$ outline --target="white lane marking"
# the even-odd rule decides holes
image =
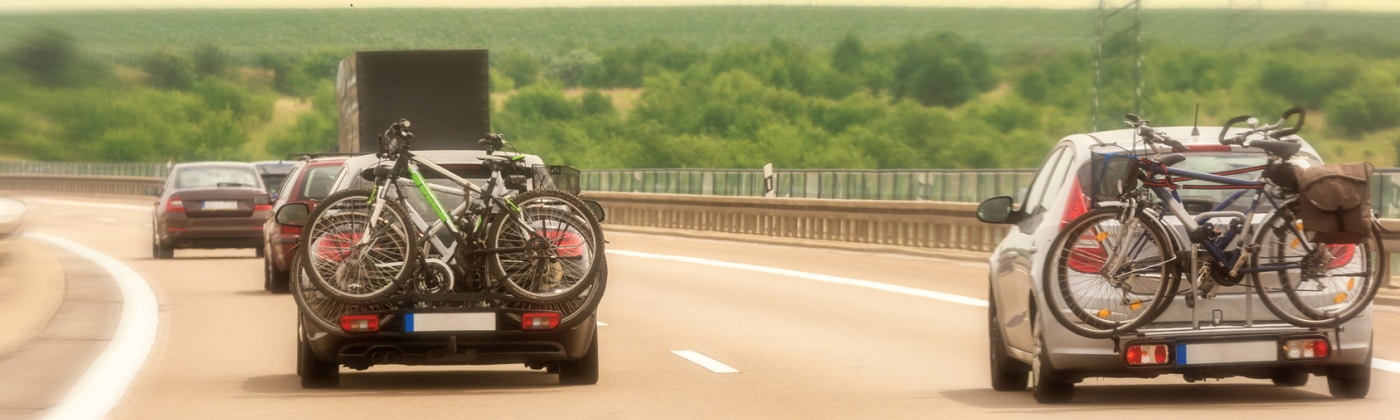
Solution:
[[[105,418],[118,403],[148,356],[155,340],[158,320],[158,305],[155,295],[143,278],[132,269],[113,258],[64,238],[40,233],[27,233],[26,237],[46,241],[90,260],[105,269],[117,283],[122,295],[121,319],[109,344],[57,405],[46,414],[48,419]]]
[[[788,276],[792,277],[860,287],[934,299],[948,302],[980,307],[987,307],[987,301],[946,293],[855,279],[761,266],[690,257],[646,253],[626,250],[607,250],[606,253],[645,258],[681,262]],[[1400,362],[1377,358],[1372,358],[1372,368],[1400,374]]]
[[[701,366],[715,373],[721,374],[738,373],[738,370],[714,359],[694,351],[686,350],[674,350],[672,353]]]
[[[118,221],[117,220],[113,218],[103,217],[99,217],[97,220],[101,222],[110,223],[115,223]]]
[[[615,254],[643,258],[680,262],[764,273],[852,286],[938,300],[953,303],[977,307],[987,307],[987,300],[973,298],[947,293],[857,279],[762,266],[690,257],[656,254],[623,250],[607,250],[607,254]]]
[[[1372,362],[1372,368],[1394,373],[1400,373],[1400,362],[1397,362],[1373,357]]]
[[[140,205],[135,205],[108,203],[96,203],[76,201],[60,200],[37,198],[26,198],[25,200],[29,202],[67,206],[75,206],[96,207],[120,209],[149,211],[153,210],[153,206],[149,205],[144,206]]]

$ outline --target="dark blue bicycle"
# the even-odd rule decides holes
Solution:
[[[1093,166],[1096,208],[1069,222],[1053,242],[1043,286],[1051,313],[1071,331],[1090,338],[1107,338],[1140,328],[1159,316],[1179,293],[1193,306],[1198,298],[1212,298],[1221,287],[1243,285],[1253,288],[1266,308],[1281,320],[1305,328],[1336,327],[1362,313],[1374,298],[1387,260],[1380,243],[1379,226],[1371,218],[1369,237],[1354,243],[1325,243],[1301,221],[1295,168],[1318,164],[1306,158],[1296,156],[1302,144],[1289,138],[1303,126],[1304,112],[1297,108],[1287,111],[1277,123],[1261,126],[1248,116],[1233,118],[1220,130],[1219,143],[1263,150],[1268,158],[1262,165],[1211,173],[1171,167],[1185,160],[1183,144],[1150,127],[1147,121],[1130,114],[1127,123],[1135,129],[1140,143],[1133,148],[1096,155]],[[1182,189],[1226,189],[1234,192],[1207,211],[1191,215],[1178,192]],[[1243,121],[1257,127],[1226,137],[1230,127]],[[1259,171],[1257,179],[1238,178]],[[1181,289],[1183,276],[1190,284]]]

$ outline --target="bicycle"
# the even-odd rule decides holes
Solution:
[[[1309,165],[1307,158],[1295,157],[1302,144],[1285,139],[1301,129],[1305,116],[1301,108],[1288,109],[1277,123],[1252,128],[1226,139],[1230,127],[1243,121],[1257,126],[1257,120],[1247,116],[1233,118],[1220,130],[1220,144],[1262,149],[1267,161],[1261,166],[1211,173],[1172,168],[1187,157],[1180,154],[1162,154],[1161,147],[1181,152],[1186,146],[1149,126],[1148,121],[1129,113],[1127,119],[1147,153],[1130,150],[1104,154],[1094,172],[1103,176],[1092,184],[1102,191],[1097,208],[1071,221],[1055,238],[1042,284],[1051,313],[1071,331],[1088,338],[1110,338],[1155,321],[1179,293],[1194,307],[1196,298],[1213,298],[1221,287],[1241,285],[1252,288],[1267,309],[1282,321],[1304,328],[1334,328],[1359,315],[1373,300],[1387,261],[1379,237],[1379,226],[1372,218],[1370,239],[1357,244],[1324,244],[1312,242],[1298,216],[1298,192],[1281,179],[1292,173],[1291,165]],[[1177,191],[1188,187],[1237,190],[1211,210],[1193,216],[1187,211]],[[1249,200],[1246,212],[1225,210],[1247,195]],[[1234,176],[1261,171],[1257,180],[1241,179]],[[1183,179],[1202,181],[1207,184],[1188,186],[1177,183]],[[1167,224],[1168,217],[1180,223],[1182,232]],[[1178,289],[1183,274],[1190,284],[1186,290]],[[1291,128],[1284,125],[1296,114],[1297,120]],[[1261,211],[1261,204],[1267,204],[1272,210]],[[1256,214],[1265,220],[1256,226]]]
[[[326,196],[310,215],[304,232],[302,253],[310,279],[317,289],[334,299],[352,305],[378,304],[394,300],[424,300],[426,295],[460,290],[487,291],[500,287],[512,298],[536,305],[550,305],[571,301],[593,287],[603,253],[602,229],[592,211],[574,194],[545,187],[546,178],[526,179],[536,169],[525,165],[522,154],[496,155],[507,143],[501,135],[490,135],[478,142],[486,148],[486,156],[479,159],[491,174],[483,187],[412,153],[410,121],[401,120],[391,125],[380,138],[379,162],[357,175],[373,182],[371,189],[348,189]],[[455,284],[456,272],[480,273],[486,284],[470,288]],[[415,192],[431,207],[433,220],[425,219],[406,199]],[[464,202],[448,211],[435,192],[462,193]],[[443,176],[460,190],[426,182],[420,166]],[[409,293],[398,293],[411,283]]]

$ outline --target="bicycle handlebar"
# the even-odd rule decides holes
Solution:
[[[1305,110],[1300,107],[1294,107],[1285,111],[1277,122],[1260,127],[1254,128],[1226,139],[1226,134],[1233,125],[1251,120],[1250,124],[1257,124],[1257,119],[1248,115],[1244,115],[1233,117],[1224,124],[1218,138],[1219,144],[1230,145],[1239,145],[1243,146],[1249,135],[1264,133],[1268,138],[1277,139],[1295,134],[1303,127],[1305,120]],[[1298,120],[1291,127],[1280,129],[1289,119],[1296,115]],[[1258,141],[1273,141],[1271,140],[1254,140]]]
[[[1176,140],[1165,136],[1148,125],[1149,121],[1144,119],[1137,115],[1129,113],[1125,116],[1127,124],[1137,129],[1139,137],[1150,145],[1155,143],[1167,145],[1171,147],[1173,152],[1183,152],[1188,149],[1183,144]]]

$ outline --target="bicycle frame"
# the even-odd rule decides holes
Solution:
[[[1146,164],[1149,174],[1142,183],[1163,202],[1167,211],[1185,227],[1187,243],[1200,245],[1213,257],[1230,268],[1229,275],[1234,276],[1255,273],[1285,270],[1302,267],[1301,263],[1270,264],[1262,267],[1248,267],[1245,263],[1253,250],[1243,245],[1252,238],[1254,230],[1253,220],[1262,201],[1266,198],[1276,213],[1283,206],[1269,193],[1274,187],[1261,176],[1257,181],[1235,178],[1228,176],[1265,170],[1269,165],[1262,165],[1213,173],[1200,172],[1151,164]],[[1178,193],[1179,189],[1225,189],[1238,190],[1216,205],[1212,210],[1193,216],[1187,211]],[[1216,218],[1228,218],[1239,221],[1238,225],[1231,224],[1216,240],[1209,240],[1206,222]],[[1254,191],[1247,213],[1225,210],[1250,191]],[[1203,181],[1210,183],[1205,185],[1176,185],[1174,178]],[[1310,253],[1314,251],[1314,244],[1303,240],[1304,251]],[[1305,237],[1298,226],[1290,224],[1289,228],[1299,237]],[[1229,245],[1238,238],[1242,244],[1229,251]],[[1167,215],[1157,215],[1159,221]]]

